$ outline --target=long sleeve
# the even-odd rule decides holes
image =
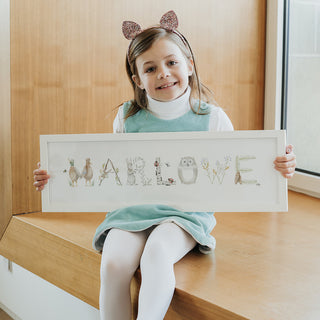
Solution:
[[[213,106],[211,111],[209,127],[209,131],[233,131],[234,129],[232,124],[231,121],[227,115],[222,109],[223,108]]]
[[[125,133],[124,122],[123,105],[119,107],[118,112],[114,120],[113,125],[113,133]]]

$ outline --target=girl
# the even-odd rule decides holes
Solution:
[[[212,213],[202,212],[181,212],[165,205],[143,205],[131,207],[122,208],[107,214],[105,221],[98,227],[93,242],[94,249],[102,250],[100,302],[101,319],[118,320],[130,320],[131,316],[130,281],[140,264],[142,279],[138,305],[138,320],[154,320],[163,319],[171,302],[175,286],[174,264],[198,244],[201,252],[206,253],[215,248],[215,240],[210,234],[215,224],[215,219]],[[114,121],[114,133],[135,132],[188,131],[214,131],[233,130],[232,124],[222,109],[211,104],[210,91],[200,83],[192,50],[183,35],[176,30],[178,23],[176,15],[171,10],[161,18],[160,25],[142,31],[140,26],[132,22],[123,22],[123,32],[126,38],[131,40],[126,57],[126,69],[134,91],[134,99],[121,105]],[[292,151],[292,146],[288,146],[286,155],[275,159],[275,167],[285,178],[291,178],[295,169],[295,157]],[[46,171],[39,168],[34,171],[37,190],[42,190],[50,177]]]

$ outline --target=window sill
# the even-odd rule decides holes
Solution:
[[[320,283],[320,261],[314,253],[319,252],[320,200],[289,191],[289,213],[215,213],[218,223],[213,233],[217,240],[217,248],[214,254],[202,255],[194,250],[175,265],[176,277],[176,291],[166,319],[184,320],[193,319],[272,319],[276,320],[291,319],[320,318],[320,310],[318,306],[319,292],[314,287],[314,283]],[[100,254],[91,249],[92,237],[96,228],[104,218],[105,213],[32,213],[13,217],[0,243],[0,254],[95,307],[98,308]],[[136,301],[139,284],[139,272],[133,280],[134,300]]]
[[[306,194],[313,197],[320,198],[320,177],[315,176],[307,174],[300,172],[296,172],[292,179],[288,180],[288,185],[290,190]]]

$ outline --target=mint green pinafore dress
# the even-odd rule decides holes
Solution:
[[[192,236],[198,242],[200,251],[204,253],[209,252],[215,248],[215,239],[210,234],[216,223],[213,212],[183,212],[169,206],[160,204],[156,205],[151,205],[139,205],[121,208],[106,214],[105,220],[101,223],[97,229],[93,239],[93,248],[98,251],[102,250],[105,239],[109,230],[115,228],[135,232],[145,230],[153,226],[166,222],[171,222],[177,224]],[[191,110],[180,117],[170,120],[166,120],[160,119],[154,116],[149,112],[142,110],[130,117],[125,122],[125,132],[129,133],[148,132],[171,132],[194,131],[208,131],[209,127],[210,111],[210,105],[202,103],[200,108],[208,113],[204,115],[197,115]],[[130,101],[123,105],[125,115],[131,104]]]

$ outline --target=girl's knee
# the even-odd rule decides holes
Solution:
[[[140,266],[142,270],[146,265],[147,265],[151,267],[161,265],[166,265],[166,264],[170,265],[172,264],[167,254],[167,250],[166,247],[162,241],[150,241],[152,242],[147,242],[140,261]]]
[[[137,268],[137,266],[132,264],[123,257],[117,256],[111,256],[109,257],[104,257],[101,262],[101,266],[100,273],[101,281],[110,281],[114,280],[119,281],[119,279],[126,279],[130,280]]]
[[[138,266],[146,237],[144,233],[134,233],[118,229],[111,229],[108,234],[103,247],[101,263],[101,278],[102,280],[107,278],[112,280],[127,279],[132,277]]]

